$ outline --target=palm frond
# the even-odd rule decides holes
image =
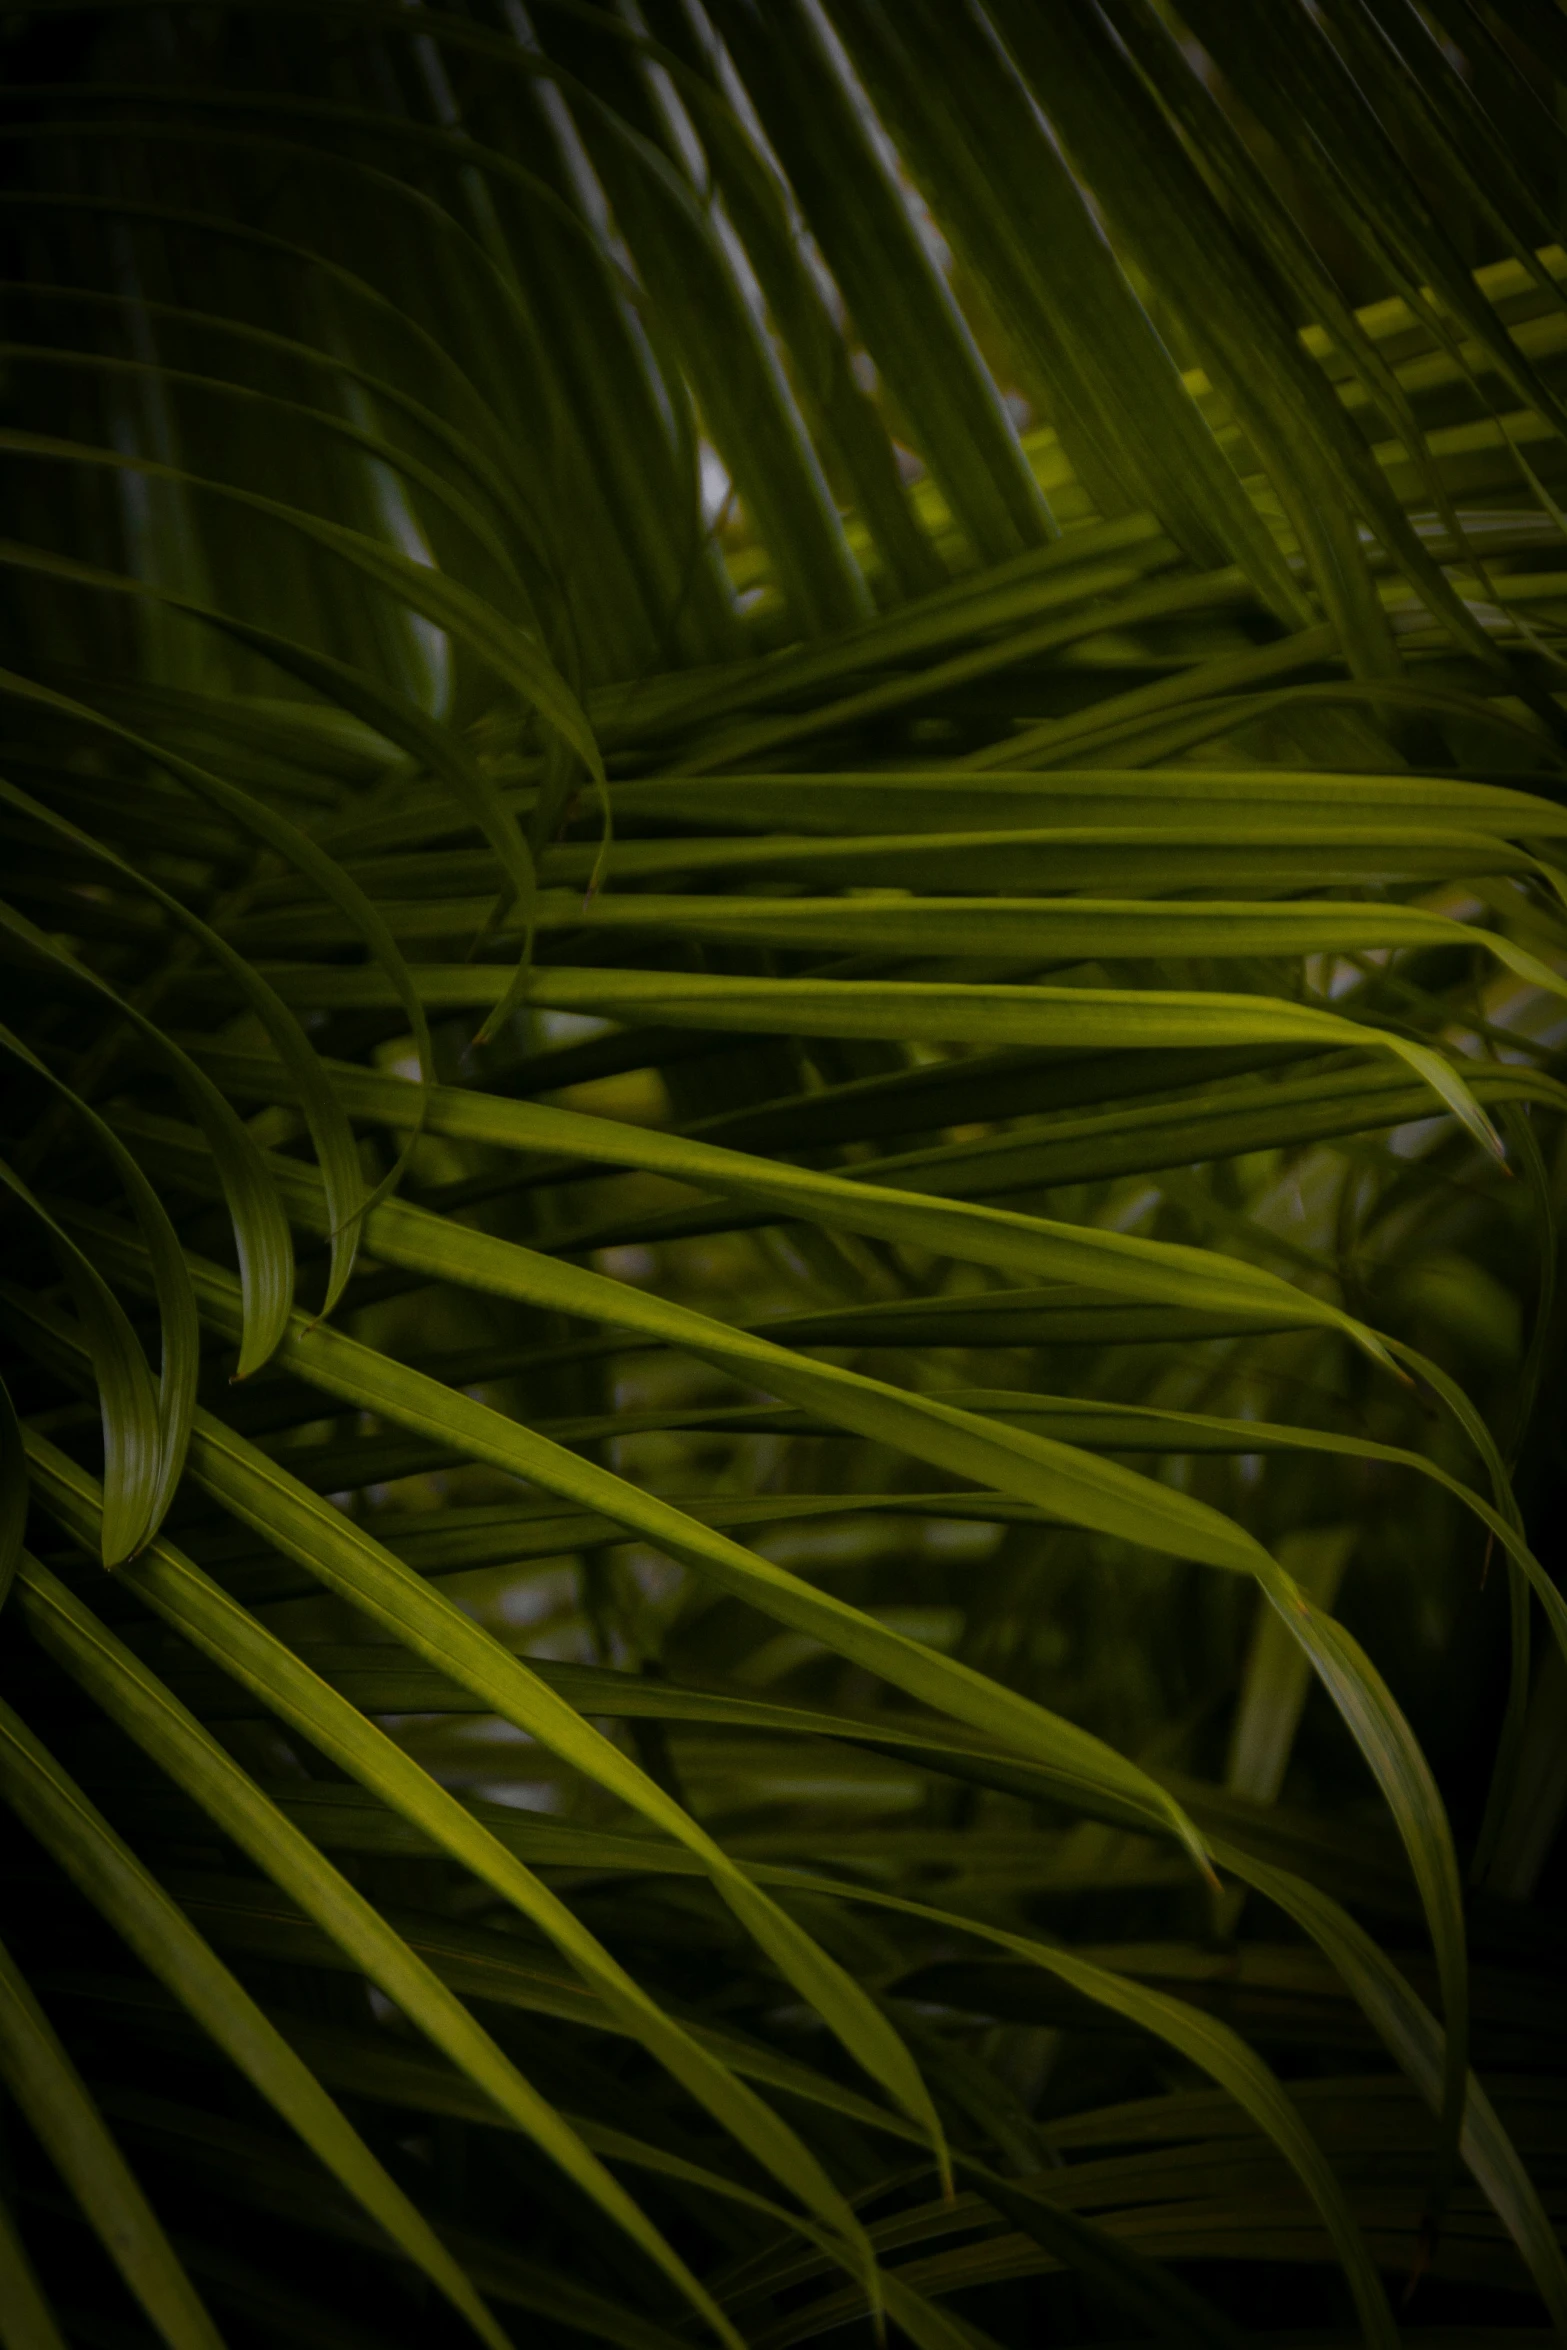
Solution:
[[[1559,17],[1546,6],[987,0],[493,0],[115,3],[16,10],[4,23],[1,799],[8,1263],[0,1292],[0,1782],[12,1895],[0,1963],[0,2344],[129,2343],[784,2345],[879,2328],[928,2350],[1131,2338],[1396,2343],[1399,2292],[1441,2343],[1567,2335],[1558,1829],[1567,1615],[1552,1567],[1567,933],[1567,315]]]

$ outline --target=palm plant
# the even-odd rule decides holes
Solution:
[[[1560,228],[1567,20],[1549,0],[1061,0],[112,1],[5,17],[3,1019],[7,1074],[0,1754],[8,1887],[0,1977],[0,2344],[137,2344],[685,2343],[1355,2340],[1467,2342],[1561,2338],[1567,2100],[1550,1846],[1567,1794],[1567,1610],[1551,1576],[1567,836],[1567,268]]]

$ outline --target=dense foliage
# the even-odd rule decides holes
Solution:
[[[0,1039],[7,1057],[0,1532],[0,2345],[736,2345],[1336,2342],[1543,2340],[1567,2330],[1567,2071],[1558,1826],[1567,1798],[1567,1607],[1558,1592],[1567,847],[1567,15],[1552,1],[1030,0],[132,0],[3,16]]]

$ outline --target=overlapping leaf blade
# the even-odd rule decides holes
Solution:
[[[670,2343],[688,2311],[780,2347],[874,2311],[930,2350],[1117,2329],[1109,2304],[1189,2339],[1251,2322],[1240,2263],[1270,2259],[1301,2323],[1341,2324],[1311,2269],[1341,2263],[1367,2340],[1391,2339],[1381,2271],[1416,2265],[1514,2322],[1524,2277],[1562,2322],[1548,1929],[1518,1899],[1548,1866],[1565,1612],[1548,1568],[1562,1031],[1563,283],[1551,12],[1349,0],[1269,16],[988,0],[894,13],[863,0],[224,5],[189,19],[121,1],[22,10],[4,28],[0,469],[8,486],[4,1021],[21,1114],[8,1195],[3,1521],[5,1754],[26,1898],[6,1936],[126,2157],[178,2224],[161,2261],[260,2336],[399,2348],[417,2321],[376,2280],[392,2243],[496,2341],[476,2289],[548,2339]],[[1222,1781],[1257,1587],[1314,1680],[1253,1800]],[[72,2221],[10,2173],[0,2334],[51,2350]],[[227,2111],[205,2033],[337,2175]],[[79,1953],[72,1881],[161,1982]],[[1354,1528],[1336,1615],[1287,1571]],[[229,2246],[230,2213],[267,2231],[268,2276]],[[102,2227],[121,2189],[80,2175],[77,2205]],[[1403,1839],[1363,1815],[1367,1760]],[[458,2061],[418,2057],[388,1997]],[[1531,1594],[1555,1636],[1532,1688]],[[966,2192],[930,2201],[935,2148]]]

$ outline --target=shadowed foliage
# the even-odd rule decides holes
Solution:
[[[1567,1101],[1567,17],[1554,1],[972,0],[125,0],[0,18],[0,831],[5,1258],[0,1289],[0,2344],[3,2350],[866,2344],[1541,2344],[1567,2335],[1567,2062],[1560,1826],[1567,1790],[1559,1246]]]

